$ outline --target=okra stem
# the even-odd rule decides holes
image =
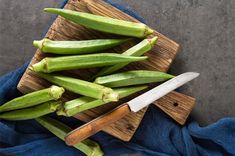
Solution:
[[[64,139],[67,133],[69,133],[73,129],[69,127],[63,123],[56,120],[47,116],[44,116],[36,119],[35,120],[48,130],[59,138],[64,141]],[[73,146],[77,149],[81,151],[88,156],[102,156],[103,154],[103,153],[99,145],[95,142],[89,139],[87,139]]]
[[[155,71],[141,70],[133,70],[135,71],[131,71],[120,73],[110,75],[96,78],[95,83],[109,87],[118,87],[129,86],[134,85],[151,83],[156,82],[161,82],[172,78],[175,76],[162,72]]]
[[[80,97],[80,98],[66,102],[64,105],[64,109],[57,111],[57,115],[58,115],[69,116],[67,117],[73,116],[80,112],[97,107],[105,104],[108,103],[101,100],[97,100],[89,97]],[[147,86],[137,86],[135,87],[129,87],[114,89],[114,91],[118,93],[121,99],[122,98],[123,98],[140,91],[147,88]]]
[[[152,49],[157,41],[158,38],[156,37],[154,37],[150,39],[145,39],[138,44],[129,49],[123,53],[121,54],[128,56],[140,56]],[[97,75],[92,78],[94,79],[96,77],[110,74],[124,67],[130,63],[120,63],[112,66],[104,67]]]
[[[127,36],[131,36],[141,38],[145,37],[148,35],[153,33],[153,30],[146,25],[142,23],[138,23],[121,20],[115,19],[108,17],[101,16],[88,13],[74,11],[65,9],[49,8],[45,8],[44,11],[47,12],[54,13],[74,22],[82,25],[89,28],[103,32]]]
[[[69,77],[52,74],[37,73],[39,76],[47,80],[52,83],[56,84],[63,87],[68,90],[72,92],[86,96],[91,97],[98,99],[100,99],[106,102],[114,101],[118,101],[118,94],[114,92],[111,88],[105,87],[104,86],[93,83],[86,81]]]
[[[125,42],[131,40],[129,39],[100,39],[94,40],[74,41],[53,41],[45,38],[45,39],[39,41],[35,40],[33,43],[33,45],[41,50],[42,52],[47,53],[62,54],[66,55],[71,54],[85,54],[89,53],[98,52],[117,46]]]
[[[38,72],[42,72],[49,73],[56,71],[71,70],[76,69],[89,68],[107,66],[126,62],[130,63],[131,62],[139,61],[147,59],[147,57],[139,57],[127,56],[119,54],[106,53],[102,53],[100,54],[93,54],[83,55],[69,56],[59,57],[49,58],[45,58],[31,67],[34,71]]]
[[[49,88],[33,92],[20,97],[14,99],[6,103],[1,106],[0,107],[0,112],[8,111],[13,110],[25,108],[37,105],[51,100],[56,100],[60,98],[64,92],[64,89],[61,87],[56,86],[52,86]]]
[[[62,102],[58,101],[50,101],[36,106],[23,109],[15,110],[7,112],[1,113],[0,115],[0,119],[11,120],[25,120],[37,118],[44,115],[54,112],[62,105]]]

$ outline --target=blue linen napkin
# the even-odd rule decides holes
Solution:
[[[187,122],[185,126],[181,126],[175,123],[170,117],[165,114],[155,106],[150,106],[143,119],[140,126],[133,137],[130,142],[124,142],[102,132],[100,132],[92,137],[91,138],[99,143],[107,156],[134,155],[134,154],[148,156],[164,156],[171,155],[178,156],[183,155],[196,156],[201,155],[210,156],[235,155],[235,118],[226,118],[222,119],[217,122],[206,127],[200,127],[197,122],[191,119]],[[0,155],[34,156],[73,156],[82,155],[84,154],[72,147],[65,146],[65,143],[56,137],[41,126],[34,120],[20,121],[11,121],[11,122],[2,120],[0,123]],[[22,94],[16,89],[17,85],[28,64],[27,62],[20,68],[5,75],[0,78],[0,105]],[[76,127],[82,124],[82,123],[75,119],[71,118],[58,117],[53,114],[53,117],[64,122],[72,127]],[[129,8],[124,7],[109,0],[107,2],[140,20],[143,21],[141,17]]]

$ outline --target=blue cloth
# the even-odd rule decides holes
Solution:
[[[139,128],[130,142],[124,142],[102,132],[98,133],[91,138],[99,143],[107,156],[116,156],[132,154],[150,156],[185,155],[194,156],[201,155],[206,156],[235,155],[235,118],[226,118],[222,119],[217,122],[206,127],[201,127],[191,118],[184,127],[177,124],[170,118],[154,106],[150,106]],[[72,156],[83,155],[82,153],[74,148],[66,146],[63,141],[57,138],[33,120],[28,120],[26,121],[19,121],[15,122],[3,121],[0,122],[0,155],[34,156]],[[16,86],[27,66],[27,63],[20,68],[1,77],[0,78],[0,104],[21,95],[19,91],[17,91]],[[83,124],[77,120],[70,118],[63,118],[54,116],[52,116],[73,127]],[[138,18],[138,16],[132,11],[108,0],[113,5]]]

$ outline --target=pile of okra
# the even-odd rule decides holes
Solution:
[[[147,57],[142,55],[151,50],[157,42],[157,36],[153,35],[153,30],[143,23],[135,23],[87,13],[63,9],[51,8],[45,8],[44,11],[62,16],[66,19],[88,28],[107,33],[115,34],[123,37],[121,38],[113,39],[100,39],[72,41],[55,41],[45,38],[41,40],[34,40],[33,45],[43,53],[48,53],[55,54],[54,57],[47,57],[29,67],[36,74],[54,85],[48,88],[30,93],[14,99],[0,106],[0,119],[7,120],[23,120],[34,119],[57,136],[62,139],[71,128],[45,115],[55,112],[58,115],[69,117],[86,110],[94,108],[108,103],[117,101],[121,98],[123,98],[147,88],[147,84],[165,81],[174,77],[173,75],[157,71],[141,70],[137,70],[122,72],[119,71],[131,62],[142,61],[148,59]],[[89,81],[79,79],[75,77],[69,77],[53,73],[58,71],[73,70],[89,68],[96,68],[99,67],[100,71],[89,79]],[[85,140],[74,147],[89,155],[96,153],[95,155],[102,155],[99,145],[90,140]],[[122,53],[121,54],[105,52],[110,49],[120,45],[126,42],[129,42],[135,38],[139,38],[140,42]],[[65,90],[67,90],[83,96],[63,103],[61,98]],[[95,147],[90,148],[91,144]]]

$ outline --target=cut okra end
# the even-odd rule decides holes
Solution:
[[[52,98],[53,96],[54,100],[56,100],[60,98],[61,98],[62,94],[66,91],[65,90],[63,87],[59,87],[54,85],[52,86],[51,87],[49,93],[51,96]]]
[[[30,68],[32,71],[39,72],[47,72],[47,64],[46,66],[47,63],[46,58],[37,63],[32,65]]]
[[[34,47],[39,48],[41,50],[43,48],[43,44],[44,40],[34,40],[33,43]]]
[[[102,100],[105,102],[115,102],[119,100],[119,94],[115,92],[111,89],[109,88],[105,88],[103,94]]]
[[[41,40],[34,40],[33,43],[34,47],[35,47],[41,50],[42,52],[44,48],[44,43],[46,42],[50,42],[50,40],[46,38],[45,38]]]
[[[57,109],[56,114],[59,116],[68,116],[64,108],[60,107],[62,108]]]
[[[53,113],[54,112],[60,108],[61,108],[62,104],[62,102],[60,101],[52,101],[48,104],[50,105],[50,109]]]

